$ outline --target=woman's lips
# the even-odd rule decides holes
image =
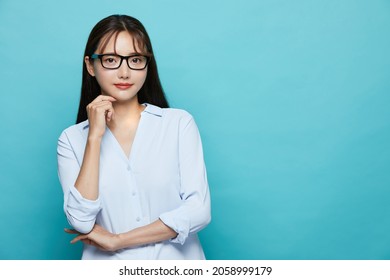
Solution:
[[[119,83],[117,84],[113,84],[119,89],[124,90],[129,88],[134,84],[124,83]]]

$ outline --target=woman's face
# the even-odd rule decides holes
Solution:
[[[122,62],[121,66],[117,69],[107,69],[103,68],[100,59],[91,59],[85,56],[85,61],[89,74],[96,77],[97,81],[101,88],[101,94],[112,96],[119,102],[124,101],[128,101],[134,98],[143,85],[145,81],[147,73],[147,67],[142,70],[133,70],[128,67],[125,58]],[[111,37],[105,49],[103,49],[99,46],[95,53],[98,54],[117,54],[123,56],[129,56],[138,53],[139,47],[135,48],[133,44],[133,38],[128,32],[123,31],[118,34],[115,43],[115,36]]]

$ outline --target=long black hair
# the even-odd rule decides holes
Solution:
[[[103,19],[95,25],[90,34],[85,48],[84,57],[90,57],[97,49],[100,44],[104,48],[108,43],[112,36],[117,36],[119,32],[126,31],[132,35],[134,47],[138,46],[151,57],[148,66],[146,79],[142,87],[137,94],[139,103],[149,103],[164,108],[169,107],[158,74],[157,66],[150,39],[144,27],[140,21],[132,17],[125,15],[112,15]],[[80,100],[76,124],[88,119],[86,106],[94,100],[97,96],[101,94],[101,90],[96,78],[90,75],[85,64],[83,60],[82,83]]]

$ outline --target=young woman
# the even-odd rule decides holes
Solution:
[[[83,241],[84,246],[82,259],[204,259],[204,254],[196,233],[210,223],[210,199],[201,141],[197,127],[192,116],[184,110],[169,109],[158,76],[157,67],[149,37],[144,27],[137,19],[124,15],[112,15],[100,21],[92,30],[87,43],[84,55],[82,86],[77,123],[63,131],[58,142],[58,172],[64,195],[64,211],[72,228],[64,231],[77,235],[71,242]]]

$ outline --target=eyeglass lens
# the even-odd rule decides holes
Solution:
[[[117,55],[113,55],[109,54],[111,55],[102,55],[101,60],[103,67],[110,69],[114,69],[119,68],[123,59],[128,61],[127,62],[128,66],[132,69],[141,69],[145,68],[148,61],[147,57],[139,55],[139,56],[122,57]]]

